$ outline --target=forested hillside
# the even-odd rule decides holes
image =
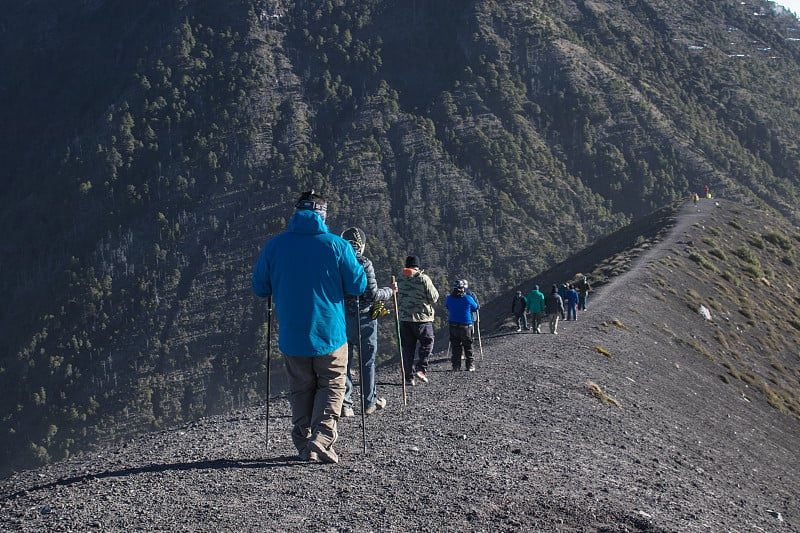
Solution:
[[[701,0],[684,5],[666,1],[436,0],[274,0],[85,0],[70,3],[38,0],[5,6],[0,31],[0,120],[3,125],[0,296],[1,463],[3,471],[66,456],[99,439],[113,439],[263,400],[266,309],[249,291],[250,268],[264,240],[283,229],[299,191],[314,187],[330,199],[329,223],[334,232],[353,224],[364,228],[381,283],[387,283],[408,253],[418,254],[441,291],[453,277],[467,277],[485,301],[628,223],[709,185],[713,194],[749,198],[796,224],[799,170],[800,23],[767,1]]]

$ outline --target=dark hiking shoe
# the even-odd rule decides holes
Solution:
[[[453,371],[459,371],[461,370],[461,366],[459,365],[453,365],[452,368]]]
[[[413,377],[411,377],[406,379],[406,385],[411,387],[415,386],[415,381]]]
[[[374,413],[379,410],[381,410],[385,408],[387,402],[385,398],[379,398],[376,403],[372,405],[365,410],[365,414],[370,415]]]
[[[417,371],[415,375],[420,381],[424,383],[428,383],[429,381],[424,371]]]
[[[472,372],[476,371],[476,366],[475,368],[474,364],[470,364],[466,369],[467,371]]]
[[[301,461],[312,462],[318,462],[319,458],[316,452],[313,452],[308,449],[308,446],[299,451],[299,458]]]
[[[315,441],[310,441],[308,447],[310,453],[315,453],[322,462],[329,463],[338,463],[339,459],[337,454],[332,447],[328,448],[327,449],[317,442]]]

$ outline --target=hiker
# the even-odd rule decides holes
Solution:
[[[512,301],[511,309],[516,321],[517,327],[517,332],[524,330],[528,331],[529,330],[526,313],[527,303],[526,299],[521,291],[517,291],[515,296]]]
[[[699,199],[699,195],[696,193],[694,193],[693,198],[693,202],[695,206],[697,206]]]
[[[533,331],[537,334],[541,333],[540,328],[542,316],[545,308],[544,305],[544,295],[539,290],[539,286],[535,284],[533,288],[526,297],[528,311],[531,313],[533,323],[532,326]]]
[[[572,320],[574,321],[577,320],[577,307],[579,299],[579,296],[573,285],[571,283],[567,285],[567,306],[566,319],[567,321]]]
[[[568,283],[562,283],[558,289],[559,296],[561,296],[564,307],[564,311],[562,311],[562,317],[561,315],[562,320],[566,319],[566,308],[568,288]]]
[[[454,282],[452,293],[446,297],[446,306],[449,312],[449,337],[452,350],[451,357],[452,368],[455,372],[461,369],[462,350],[465,358],[465,370],[472,372],[475,370],[472,346],[473,342],[473,315],[479,308],[478,303],[467,292],[467,280],[458,280]]]
[[[257,296],[274,298],[280,332],[279,347],[284,354],[289,381],[289,398],[292,414],[291,438],[302,460],[319,460],[330,463],[339,462],[333,446],[337,439],[337,421],[342,408],[347,368],[347,340],[344,307],[345,294],[356,296],[362,294],[367,286],[367,277],[350,244],[339,236],[330,233],[325,223],[327,204],[323,196],[312,190],[302,194],[286,230],[266,241],[252,273],[252,290]]]
[[[704,197],[708,199],[712,198],[711,197],[710,189],[708,185],[705,185],[704,188]]]
[[[426,374],[430,355],[433,349],[434,337],[433,327],[434,313],[433,304],[439,300],[439,294],[431,280],[420,267],[420,261],[418,256],[407,256],[405,263],[405,267],[397,281],[398,318],[400,322],[401,347],[406,384],[411,386],[415,386],[415,377],[426,384],[429,380]]]
[[[558,293],[558,286],[553,284],[549,295],[545,299],[545,314],[549,317],[550,333],[553,334],[557,334],[558,323],[560,318],[564,312],[564,307],[562,298]]]
[[[585,275],[579,275],[579,279],[574,287],[577,291],[579,296],[578,310],[585,311],[589,292],[591,292],[591,288],[588,279]]]
[[[351,296],[345,296],[345,310],[347,330],[348,356],[345,390],[341,417],[354,417],[352,394],[353,386],[351,375],[354,349],[359,348],[360,375],[365,414],[372,414],[386,406],[386,399],[377,395],[376,383],[377,329],[377,320],[379,312],[373,316],[373,303],[391,299],[396,290],[396,282],[393,286],[378,288],[374,268],[371,260],[364,256],[365,242],[365,234],[359,227],[349,227],[340,235],[351,244],[356,254],[356,258],[363,268],[367,279],[367,288],[359,299]]]

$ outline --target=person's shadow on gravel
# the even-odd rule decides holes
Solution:
[[[88,473],[61,479],[15,492],[10,494],[1,496],[1,500],[10,500],[31,492],[62,486],[69,486],[94,479],[100,479],[116,477],[125,477],[147,473],[157,473],[175,471],[202,470],[249,469],[256,469],[294,466],[298,464],[310,464],[306,461],[302,461],[297,455],[285,456],[271,458],[255,459],[221,459],[159,464],[150,464],[145,466],[125,468],[119,470],[96,473]]]

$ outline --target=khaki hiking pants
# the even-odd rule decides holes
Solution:
[[[337,421],[341,411],[345,388],[346,372],[348,357],[347,342],[331,353],[314,357],[285,356],[290,388],[289,398],[292,411],[292,419],[293,429],[291,434],[293,442],[298,451],[305,449],[311,439],[328,450],[337,440]]]

